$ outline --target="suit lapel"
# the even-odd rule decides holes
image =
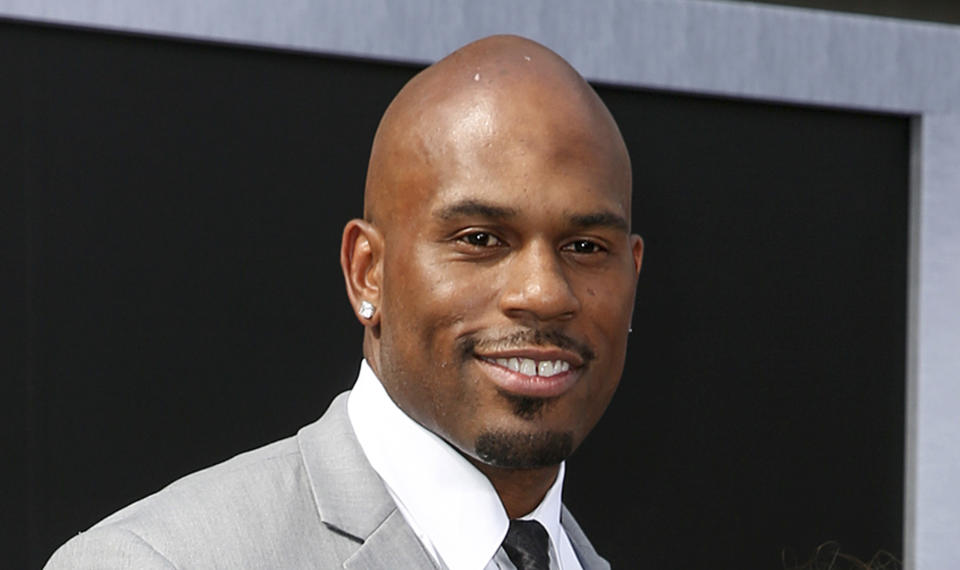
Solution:
[[[419,539],[406,522],[399,510],[394,510],[392,514],[368,537],[354,555],[344,562],[343,568],[350,570],[394,570],[400,568],[436,568],[432,558],[423,547]]]
[[[348,392],[338,395],[320,420],[300,430],[297,437],[318,512],[323,523],[357,539],[363,544],[343,563],[345,568],[359,569],[416,568],[433,568],[434,564],[417,537],[396,507],[385,486],[364,455],[350,423],[346,405]]]
[[[344,563],[344,568],[355,570],[383,570],[399,568],[436,568],[435,564],[399,511],[383,483],[363,454],[348,418],[346,406],[348,392],[337,397],[320,420],[300,430],[297,437],[320,518],[326,524],[359,540],[362,544]],[[569,511],[563,506],[561,513],[561,523],[567,534],[584,570],[607,570],[610,566],[595,550]]]
[[[584,570],[609,570],[610,564],[597,553],[572,515],[564,505],[561,511],[561,524],[565,531]]]
[[[297,437],[317,507],[323,522],[360,539],[365,539],[385,520],[396,507],[379,477],[367,461],[352,430],[346,410],[347,392],[336,397],[325,414],[316,422],[301,429]]]

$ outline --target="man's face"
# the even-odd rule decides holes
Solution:
[[[406,188],[407,198],[393,210],[384,245],[379,375],[393,400],[413,418],[475,460],[504,467],[531,468],[557,464],[576,448],[602,415],[613,394],[622,372],[642,245],[628,230],[630,179],[627,165],[605,137],[564,121],[531,119],[530,114],[502,115],[492,121],[482,102],[457,109],[453,128],[438,135],[443,143],[425,141],[435,149],[427,162],[432,175],[418,178],[419,188]]]

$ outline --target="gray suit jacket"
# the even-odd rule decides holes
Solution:
[[[82,568],[179,569],[198,568],[310,568],[391,569],[436,568],[433,561],[407,523],[361,450],[347,416],[345,392],[336,398],[322,418],[300,430],[297,435],[237,456],[223,463],[182,478],[157,493],[124,508],[67,542],[53,554],[46,567],[52,570]],[[599,557],[569,512],[564,507],[561,521],[585,570],[610,568],[606,561]]]

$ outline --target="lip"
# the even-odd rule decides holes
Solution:
[[[488,378],[501,390],[512,395],[539,398],[552,398],[560,396],[572,388],[581,377],[583,360],[566,351],[550,350],[518,350],[498,352],[493,354],[476,355],[475,359]],[[490,358],[512,358],[510,357],[527,358],[538,360],[564,360],[571,363],[570,370],[547,377],[524,375],[485,359]]]
[[[544,360],[562,360],[570,363],[571,370],[581,368],[584,364],[583,358],[575,352],[557,348],[533,347],[524,347],[522,348],[517,348],[498,350],[477,351],[475,356],[481,359],[487,358],[491,359],[506,358],[527,358],[539,361]]]

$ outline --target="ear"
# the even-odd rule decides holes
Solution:
[[[358,320],[365,326],[377,326],[380,321],[382,270],[383,236],[373,224],[361,219],[353,219],[346,224],[343,232],[340,256],[341,265],[344,276],[347,294]],[[365,319],[360,313],[360,306],[365,301],[372,304],[375,310],[371,317]]]
[[[642,264],[644,249],[644,243],[642,237],[636,234],[631,234],[632,250],[635,266],[635,279],[638,279]]]

